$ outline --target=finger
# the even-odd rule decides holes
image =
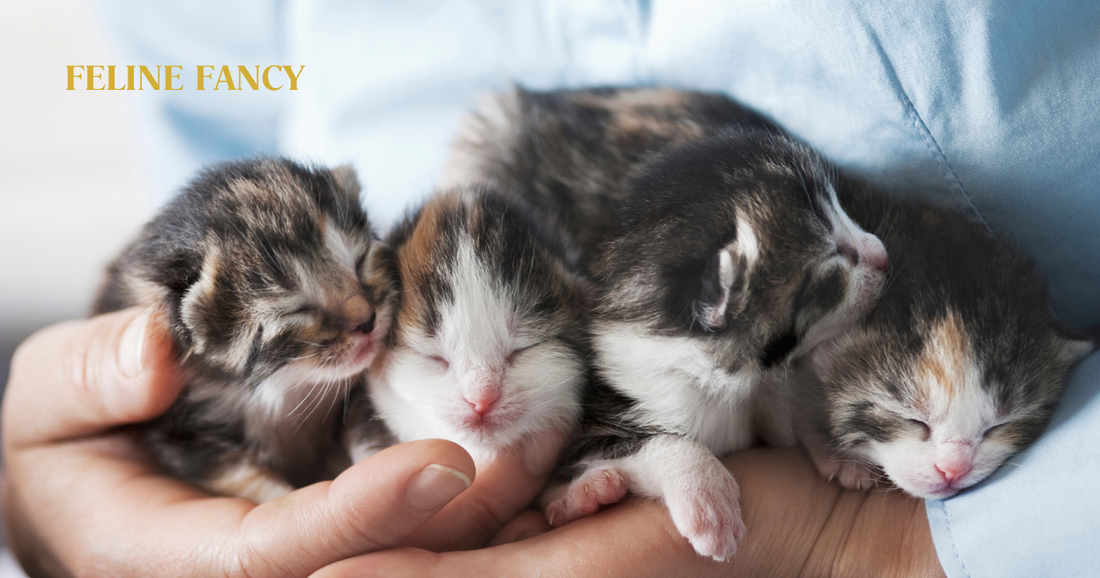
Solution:
[[[178,480],[164,477],[146,463],[135,461],[128,445],[137,445],[137,439],[123,432],[49,446],[29,448],[15,454],[5,502],[15,511],[34,512],[33,516],[7,520],[20,540],[15,545],[22,560],[56,561],[69,570],[94,567],[111,576],[202,576],[301,577],[339,560],[391,546],[432,516],[443,504],[467,488],[474,469],[472,459],[458,445],[436,439],[392,447],[360,462],[333,481],[316,484],[258,506],[245,500],[211,497]]]
[[[247,551],[258,553],[249,564],[279,568],[295,568],[302,571],[290,575],[303,575],[334,561],[396,545],[446,505],[469,488],[475,473],[473,460],[460,446],[443,440],[423,440],[393,447],[378,453],[350,468],[330,483],[315,484],[257,507],[242,521],[241,530],[247,538]],[[249,570],[246,575],[258,575]]]
[[[26,340],[13,355],[9,381],[3,405],[3,422],[5,441],[11,447],[52,441],[97,433],[119,425],[144,421],[163,413],[179,393],[182,383],[175,375],[171,340],[162,316],[148,309],[129,309],[85,320],[64,322],[39,331]]]
[[[542,513],[536,510],[525,510],[509,522],[489,541],[488,546],[496,546],[521,541],[544,533],[552,529]]]
[[[415,577],[420,578],[486,578],[498,576],[702,576],[723,568],[722,564],[697,555],[686,541],[679,538],[660,505],[651,501],[625,503],[527,540],[478,550],[438,553],[412,548],[386,550],[338,562],[314,574],[313,578]]]
[[[816,548],[814,539],[829,518],[839,489],[818,479],[811,464],[796,451],[767,449],[744,452],[727,461],[742,484],[744,514],[748,532],[736,555],[728,562],[717,562],[697,554],[676,529],[663,505],[658,501],[633,498],[599,512],[525,540],[479,550],[437,553],[408,548],[381,551],[341,561],[318,572],[316,578],[416,577],[571,576],[586,575],[609,576],[796,576],[807,562],[809,551]]]
[[[567,433],[559,431],[546,431],[530,436],[518,444],[502,451],[488,464],[478,464],[477,478],[470,490],[449,504],[433,518],[405,540],[401,545],[437,551],[468,549],[482,546],[519,512],[528,507],[545,483],[567,439]]]

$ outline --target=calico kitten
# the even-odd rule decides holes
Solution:
[[[624,89],[606,88],[537,92],[515,87],[509,91],[488,96],[467,120],[451,151],[451,157],[440,181],[446,186],[486,183],[496,186],[500,193],[517,196],[563,233],[572,259],[585,266],[607,234],[617,228],[620,208],[630,195],[627,185],[646,163],[671,146],[693,142],[732,128],[778,129],[758,114],[721,95],[661,88]]]
[[[880,467],[895,485],[918,498],[943,499],[984,479],[1010,456],[1035,441],[1052,414],[1070,367],[1094,348],[1093,343],[1072,337],[1057,327],[1047,307],[1044,283],[1023,254],[961,215],[907,201],[886,202],[865,190],[853,189],[853,204],[872,231],[878,232],[892,255],[893,267],[888,290],[864,323],[844,336],[818,347],[809,359],[821,382],[807,394],[823,414],[817,430],[808,432],[806,444],[822,475],[851,488],[870,487]]]
[[[202,173],[152,221],[112,265],[94,308],[95,314],[137,305],[162,309],[167,317],[187,386],[168,412],[148,425],[145,435],[155,455],[170,473],[212,492],[262,502],[337,473],[348,463],[341,442],[340,404],[381,349],[391,319],[394,297],[384,253],[359,202],[359,186],[351,168],[307,168],[285,159],[261,159],[219,164]]]
[[[589,286],[568,266],[563,256],[560,239],[534,219],[528,209],[489,190],[470,188],[437,194],[392,231],[387,240],[394,253],[401,293],[389,349],[370,370],[370,400],[398,442],[439,437],[460,443],[479,461],[489,460],[499,450],[527,436],[553,430],[568,432],[573,428],[580,414],[579,399],[586,377],[584,329]],[[371,430],[378,422],[360,418],[353,453],[357,460],[381,448]]]
[[[723,560],[734,554],[743,530],[736,482],[716,457],[749,446],[759,434],[774,444],[795,444],[784,400],[775,396],[771,383],[786,380],[790,362],[850,327],[876,302],[885,279],[888,258],[879,240],[856,225],[838,204],[833,173],[817,153],[781,135],[757,131],[733,131],[673,149],[649,164],[632,185],[631,200],[623,210],[620,230],[608,239],[593,266],[601,292],[592,323],[597,371],[611,390],[595,394],[574,456],[576,477],[563,496],[546,508],[553,525],[561,524],[634,493],[663,500],[676,526],[700,554]]]

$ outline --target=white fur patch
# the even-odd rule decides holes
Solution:
[[[598,353],[597,363],[612,387],[639,401],[640,421],[684,432],[719,455],[745,448],[752,442],[751,419],[752,398],[759,376],[750,369],[731,374],[713,365],[713,358],[692,339],[638,334],[627,325],[613,324],[594,331]]]
[[[632,493],[663,501],[676,527],[699,554],[721,560],[727,559],[736,553],[737,545],[745,530],[740,511],[738,485],[730,473],[720,461],[703,446],[687,438],[664,435],[649,439],[638,453],[616,460],[595,460],[587,465],[589,469],[599,467],[611,467],[623,473]]]
[[[437,334],[429,337],[421,327],[402,327],[403,346],[395,348],[372,374],[370,392],[380,414],[401,442],[436,437],[461,443],[477,459],[486,459],[525,436],[554,427],[566,427],[578,418],[580,388],[584,375],[584,364],[575,352],[563,344],[530,334],[517,314],[515,300],[477,257],[470,238],[460,239],[450,282],[453,300],[441,308]],[[472,431],[463,424],[473,413],[464,396],[463,380],[470,371],[500,376],[501,394],[486,417],[500,424],[487,433]],[[510,365],[509,355],[523,348]],[[446,366],[430,358],[446,359]]]
[[[719,251],[718,257],[719,261],[718,279],[721,292],[721,296],[717,302],[712,305],[703,305],[698,312],[702,324],[711,329],[721,328],[725,326],[725,316],[728,308],[731,287],[735,278],[734,264],[728,248],[724,248]]]
[[[760,254],[760,250],[758,238],[749,221],[742,215],[738,213],[736,224],[736,229],[737,235],[736,242],[737,248],[741,256],[745,257],[750,266],[754,264],[759,260]],[[732,278],[730,282],[732,285]]]

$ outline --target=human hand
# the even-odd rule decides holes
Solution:
[[[845,490],[820,478],[804,453],[782,449],[753,449],[723,460],[741,485],[746,537],[730,562],[716,562],[698,555],[676,530],[663,506],[655,501],[633,499],[553,530],[534,512],[523,513],[497,536],[495,547],[467,552],[436,553],[408,548],[378,552],[338,562],[313,575],[317,578],[365,577],[500,576],[532,575],[545,576],[755,576],[809,577],[820,576],[943,576],[931,540],[923,502],[896,492],[861,492]]]
[[[435,551],[465,550],[484,546],[521,512],[531,504],[545,484],[568,438],[564,431],[547,431],[535,434],[510,447],[499,452],[490,463],[476,463],[477,477],[470,489],[448,504],[415,532],[402,541],[400,546],[415,547]]]
[[[392,447],[360,462],[333,481],[316,484],[259,506],[245,500],[213,497],[185,483],[162,475],[144,452],[133,428],[123,427],[158,416],[172,403],[182,386],[174,371],[172,344],[160,318],[146,311],[130,310],[49,327],[28,339],[15,354],[3,407],[3,436],[7,478],[4,490],[5,517],[13,550],[32,576],[102,575],[119,576],[304,576],[334,561],[398,544],[467,487],[476,470],[468,454],[455,444],[436,439]],[[518,456],[502,460],[474,482],[479,490],[463,500],[465,508],[450,510],[415,544],[429,545],[443,529],[473,545],[485,541],[512,512],[527,505],[521,498],[491,498],[509,485],[537,485],[538,467],[532,476]]]

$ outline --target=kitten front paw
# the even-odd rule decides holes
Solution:
[[[851,490],[870,490],[876,486],[879,475],[875,470],[868,466],[861,463],[848,461],[841,463],[836,475],[836,480],[843,488]]]
[[[622,472],[612,467],[599,467],[588,470],[571,482],[563,497],[553,502],[547,507],[546,516],[551,526],[557,527],[595,512],[601,507],[619,502],[625,497],[628,491],[628,483]]]
[[[851,490],[868,490],[874,488],[879,477],[878,473],[871,467],[856,461],[847,460],[828,452],[816,452],[810,451],[810,456],[821,477],[829,481],[837,481],[843,488]]]
[[[739,487],[731,474],[715,460],[720,469],[700,480],[701,485],[665,497],[667,507],[674,523],[683,536],[687,538],[697,553],[721,561],[731,558],[736,552],[738,544],[745,534],[745,527],[742,519],[739,501]]]

